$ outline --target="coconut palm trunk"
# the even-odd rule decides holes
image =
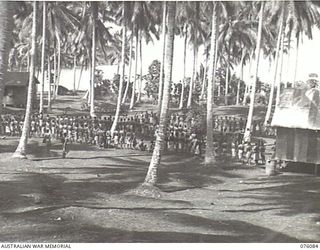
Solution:
[[[193,51],[193,64],[192,75],[190,84],[189,93],[187,104],[187,108],[191,108],[192,104],[192,99],[193,91],[196,79],[197,60],[198,58],[198,44],[197,40],[198,36],[198,28],[199,16],[199,12],[200,2],[195,2],[196,15],[195,22],[196,24],[194,28],[194,32]]]
[[[133,37],[132,35],[130,39],[130,43],[129,60],[129,64],[128,75],[128,79],[125,90],[122,100],[121,104],[125,104],[126,99],[127,97],[130,84],[132,69],[132,60],[133,62],[132,58],[133,42]]]
[[[20,138],[18,146],[13,155],[14,158],[26,158],[26,150],[30,129],[30,123],[32,111],[33,97],[35,82],[34,83],[35,76],[35,72],[36,50],[36,34],[37,8],[38,4],[36,0],[33,3],[33,11],[32,26],[31,47],[30,56],[31,54],[30,63],[30,69],[28,87],[27,100],[25,118],[22,131],[22,134]]]
[[[296,42],[296,46],[295,61],[294,71],[293,78],[293,85],[294,85],[296,81],[297,69],[298,65],[299,51],[299,39],[300,41],[299,33],[296,38],[297,39]]]
[[[209,60],[208,78],[207,99],[207,120],[206,118],[207,126],[207,132],[206,130],[207,139],[205,155],[205,164],[208,165],[214,164],[216,160],[214,154],[213,139],[214,141],[213,134],[213,129],[214,109],[213,111],[214,103],[214,95],[215,81],[216,63],[216,59],[217,53],[216,46],[218,38],[218,31],[219,25],[218,20],[217,3],[213,3],[213,8],[211,28],[211,50]]]
[[[76,90],[79,90],[82,76],[83,71],[84,67],[84,63],[82,62],[81,68],[78,81],[77,88]]]
[[[187,108],[191,108],[192,104],[192,93],[193,95],[194,82],[196,78],[196,72],[197,50],[196,45],[194,45],[193,50],[193,64],[192,75],[190,83],[189,94],[188,92]]]
[[[165,51],[165,45],[166,27],[166,1],[163,1],[163,9],[162,32],[161,36],[162,46],[162,54],[160,70],[159,84],[158,93],[158,103],[157,112],[158,116],[160,116],[161,108],[161,103],[163,90],[164,74],[164,69]]]
[[[230,75],[229,64],[228,66],[229,62],[229,58],[226,66],[226,71],[225,86],[225,105],[228,105],[228,97],[229,81],[229,73]]]
[[[276,107],[279,104],[281,91],[282,74],[283,64],[284,47],[284,38],[285,34],[284,33],[284,29],[282,32],[281,44],[280,53],[280,64],[278,80],[277,84],[276,101]]]
[[[187,25],[185,26],[184,39],[184,46],[183,63],[183,72],[182,87],[180,99],[179,109],[183,109],[184,99],[185,88],[186,80],[186,60],[187,42],[187,37],[188,39],[187,32]]]
[[[125,73],[125,59],[126,39],[126,25],[125,18],[127,14],[126,9],[127,4],[124,2],[123,1],[122,17],[123,15],[122,26],[122,39],[121,58],[121,71],[120,78],[118,95],[116,111],[113,123],[110,131],[112,135],[116,129],[117,126],[120,113],[121,105],[121,101],[123,86],[124,79]]]
[[[131,96],[130,107],[128,108],[133,109],[135,101],[135,95],[137,79],[137,73],[138,57],[138,33],[136,30],[136,34],[135,38],[136,36],[135,53],[135,63],[134,76],[134,80],[132,90],[132,94]]]
[[[200,95],[200,100],[203,100],[204,98],[205,89],[206,85],[206,77],[207,73],[208,57],[208,51],[206,48],[206,54],[205,61],[204,70],[202,82],[201,94]]]
[[[96,57],[96,20],[98,13],[97,6],[97,2],[92,2],[92,28],[93,26],[92,33],[92,38],[91,57],[91,73],[90,92],[90,116],[93,117],[95,116],[95,112],[94,101],[95,100],[94,95],[95,95],[94,90],[95,75]]]
[[[41,68],[42,76],[40,92],[40,98],[39,113],[43,113],[44,92],[45,80],[45,55],[46,37],[46,2],[44,1],[42,2],[43,8],[43,12],[42,35],[42,42],[41,61]]]
[[[76,72],[77,62],[77,58],[75,54],[73,57],[74,61],[73,59],[73,91],[75,94],[76,90]]]
[[[253,58],[254,54],[254,50],[252,50],[250,55],[249,64],[248,70],[249,76],[249,83],[246,83],[244,96],[243,101],[243,105],[247,104],[246,103],[246,98],[248,95],[250,91],[250,86],[249,86],[251,79],[251,73]]]
[[[53,44],[54,48],[53,53],[54,53],[53,64],[54,77],[53,82],[52,100],[56,99],[55,98],[55,92],[57,81],[57,57],[56,42],[54,38],[53,38],[54,40]]]
[[[271,85],[269,98],[267,111],[266,114],[264,122],[264,125],[267,125],[270,120],[271,116],[272,107],[274,92],[275,87],[277,78],[278,67],[279,57],[280,46],[282,33],[283,19],[281,19],[281,21],[278,33],[275,58],[274,66],[273,81]]]
[[[143,75],[142,71],[143,67],[142,54],[142,33],[140,30],[139,35],[139,52],[140,68],[140,73],[139,82],[138,93],[137,102],[139,103],[141,101],[142,87],[142,73]]]
[[[93,80],[92,75],[92,61],[90,58],[89,67],[89,72],[90,76],[89,81],[88,91],[87,89],[88,94],[87,96],[88,100],[87,101],[89,107],[91,103],[91,95],[92,87],[91,89],[92,78]]]
[[[51,112],[51,67],[50,54],[48,54],[47,59],[47,65],[48,69],[47,74],[48,92],[48,95],[47,100],[48,98],[47,112]]]
[[[60,81],[61,71],[61,40],[59,35],[56,31],[57,43],[57,74],[57,78],[55,82],[54,97],[55,100],[58,94],[59,85]]]
[[[236,101],[236,105],[239,105],[240,101],[240,87],[241,87],[240,85],[243,80],[243,72],[244,58],[245,54],[243,50],[242,52],[240,64],[240,79],[238,80],[237,87]]]
[[[155,145],[150,163],[146,177],[143,185],[155,185],[157,181],[157,171],[161,161],[161,154],[165,141],[167,124],[168,122],[168,116],[170,93],[170,87],[172,76],[173,57],[174,45],[174,32],[175,22],[176,2],[171,1],[167,3],[167,16],[168,20],[167,24],[166,47],[165,53],[166,57],[164,66],[164,76],[165,78],[164,83],[162,103],[161,111],[160,116],[159,131],[158,129]]]
[[[4,84],[4,75],[7,71],[8,65],[8,60],[10,49],[11,38],[12,28],[12,3],[11,3],[7,1],[0,1],[0,21],[1,25],[0,32],[0,114],[2,114],[2,107],[4,92],[5,85]]]
[[[258,29],[257,44],[256,49],[255,72],[253,82],[253,84],[250,97],[250,103],[248,115],[247,120],[246,129],[244,135],[244,140],[246,141],[250,141],[251,139],[251,129],[253,117],[253,113],[254,107],[255,97],[256,85],[258,76],[259,64],[260,52],[262,36],[262,28],[264,9],[264,2],[261,2],[261,4],[259,16],[259,22]]]

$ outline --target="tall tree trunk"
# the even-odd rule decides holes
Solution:
[[[125,90],[122,100],[121,104],[125,104],[125,102],[127,97],[130,84],[132,69],[132,58],[133,42],[133,34],[130,39],[130,43],[129,60],[129,64],[128,75],[128,79]]]
[[[219,45],[219,41],[218,36],[215,44],[215,51],[214,68],[213,76],[214,78],[214,90],[213,90],[214,92],[216,87],[217,87],[215,82],[216,70],[218,69],[219,55],[219,50],[218,52]],[[218,90],[218,95],[220,98],[220,83],[219,81]],[[220,64],[219,67],[221,67]]]
[[[30,55],[28,52],[27,61],[27,67],[26,72],[30,72]]]
[[[95,106],[94,108],[95,92],[94,86],[95,80],[95,76],[96,56],[96,19],[98,14],[97,3],[98,2],[92,2],[92,24],[93,28],[92,35],[92,43],[91,54],[92,52],[91,59],[92,60],[91,67],[91,79],[90,90],[91,88],[90,95],[90,116],[93,117],[95,116]]]
[[[143,72],[142,71],[143,67],[142,56],[142,33],[140,30],[139,35],[139,51],[140,67],[140,71],[139,84],[138,93],[137,102],[139,103],[141,101],[142,85],[142,76]]]
[[[27,100],[25,118],[22,131],[22,134],[20,138],[18,146],[13,155],[14,158],[26,158],[26,149],[29,135],[30,127],[30,123],[31,117],[34,91],[35,81],[34,83],[35,76],[35,72],[36,50],[36,31],[37,9],[37,5],[38,5],[37,1],[33,1],[33,11],[32,26],[31,49],[30,54],[31,54],[29,79],[28,88]]]
[[[4,80],[4,75],[6,74],[8,67],[8,61],[10,49],[10,45],[11,41],[13,19],[12,18],[13,14],[12,13],[13,8],[12,4],[15,4],[8,1],[0,1],[0,24],[1,22],[0,31],[0,114],[2,114],[2,108],[4,92],[5,87]]]
[[[92,87],[91,88],[92,84],[91,84],[93,80],[92,67],[92,58],[89,63],[89,72],[90,76],[89,80],[88,93],[88,97],[87,95],[88,100],[87,101],[89,107],[91,103],[91,99],[92,95],[91,97]]]
[[[185,25],[184,40],[184,46],[183,63],[183,74],[182,87],[180,99],[179,109],[183,109],[185,88],[186,82],[186,59],[187,41],[187,37],[188,39],[187,32],[187,25]]]
[[[228,97],[229,81],[229,76],[230,72],[229,67],[229,57],[227,63],[226,68],[226,72],[225,87],[225,105],[228,105]]]
[[[264,6],[265,2],[261,2],[261,4],[259,16],[259,20],[258,33],[257,40],[256,55],[255,68],[255,72],[253,84],[250,97],[250,103],[248,115],[247,120],[246,129],[244,135],[244,140],[246,141],[250,141],[251,139],[251,128],[253,117],[253,113],[255,98],[255,93],[257,82],[259,66],[260,50],[261,46],[262,34],[262,26],[263,18]]]
[[[56,98],[58,94],[59,85],[60,81],[61,71],[61,40],[59,35],[56,31],[57,41],[57,49],[58,53],[57,64],[57,77],[55,89],[55,93],[54,98]]]
[[[131,98],[130,105],[130,107],[128,108],[133,109],[135,101],[135,94],[137,78],[137,73],[138,57],[138,31],[136,31],[136,35],[135,38],[136,36],[135,53],[135,69],[134,80],[133,85]]]
[[[287,52],[287,57],[286,72],[286,76],[290,75],[289,74],[289,71],[291,67],[290,68],[291,56],[291,51],[290,47],[288,47]],[[288,88],[288,82],[289,84],[288,80],[288,76],[286,79],[285,86],[285,88]]]
[[[204,70],[202,82],[201,94],[200,95],[200,100],[203,100],[204,98],[205,89],[206,85],[206,77],[207,73],[208,59],[208,51],[206,48],[206,54],[205,61]]]
[[[42,2],[43,8],[43,13],[42,36],[42,43],[41,62],[41,68],[42,76],[40,92],[40,98],[39,113],[43,113],[43,107],[44,95],[45,77],[45,55],[46,37],[46,2],[44,1]]]
[[[54,53],[53,64],[54,64],[53,66],[54,74],[53,78],[54,76],[53,83],[52,100],[56,99],[55,98],[55,93],[56,93],[55,91],[57,83],[57,57],[56,42],[54,37],[53,39]]]
[[[191,79],[190,84],[187,103],[187,108],[191,108],[192,104],[192,96],[193,92],[194,84],[196,77],[196,72],[197,50],[197,45],[194,45],[193,48],[193,64],[192,75]]]
[[[77,89],[75,90],[79,90],[82,76],[83,71],[84,67],[84,63],[82,62],[80,73],[78,81]]]
[[[240,79],[238,80],[237,87],[236,101],[236,105],[239,105],[240,101],[240,89],[241,85],[240,85],[243,80],[243,70],[244,58],[245,54],[243,50],[242,53],[240,64]]]
[[[166,28],[166,1],[163,1],[162,6],[163,4],[163,9],[162,32],[161,36],[162,46],[162,54],[160,70],[159,84],[158,99],[158,103],[157,112],[159,118],[161,111],[161,103],[163,90],[164,74],[164,69],[165,51],[165,46]]]
[[[299,52],[299,43],[300,37],[298,33],[298,37],[297,35],[296,40],[297,38],[296,43],[296,47],[295,62],[294,70],[293,79],[293,86],[295,86],[297,71],[298,64]]]
[[[250,84],[251,80],[251,72],[254,53],[254,51],[253,49],[250,55],[249,64],[248,72],[249,71],[249,84],[248,83],[246,83],[244,96],[243,101],[243,105],[247,104],[246,103],[246,98],[250,92],[250,87],[249,85]]]
[[[76,90],[76,74],[77,60],[76,53],[73,57],[74,61],[73,59],[73,91],[75,94]]]
[[[283,63],[284,47],[284,36],[285,36],[284,32],[284,28],[283,28],[281,41],[280,56],[280,66],[278,80],[277,84],[276,101],[276,107],[279,104],[281,91],[282,74]]]
[[[196,16],[196,21],[195,19],[196,25],[196,27],[194,31],[195,32],[194,37],[194,39],[193,44],[194,42],[193,51],[193,65],[192,76],[190,84],[189,94],[187,104],[187,108],[191,108],[192,104],[192,96],[195,83],[196,79],[197,60],[198,58],[198,45],[197,40],[198,34],[198,30],[199,12],[200,11],[199,7],[199,2],[195,2]]]
[[[213,143],[214,137],[213,139],[213,134],[214,104],[214,93],[215,83],[216,61],[217,49],[216,51],[217,44],[219,24],[218,23],[218,19],[217,4],[213,2],[213,8],[211,28],[211,50],[209,60],[208,80],[207,99],[207,129],[206,133],[207,135],[207,139],[205,155],[205,164],[208,165],[215,163],[216,159],[215,159]]]
[[[48,53],[47,60],[48,73],[47,71],[48,79],[48,98],[47,96],[48,102],[47,109],[47,113],[50,112],[51,112],[51,68],[50,53]]]
[[[120,114],[121,104],[123,85],[125,73],[125,59],[126,39],[126,24],[125,20],[127,13],[126,8],[127,10],[127,5],[124,1],[123,3],[122,16],[123,17],[122,26],[122,40],[121,59],[121,70],[120,79],[118,96],[117,103],[116,111],[114,120],[110,131],[112,135],[116,129],[118,122],[119,116]]]
[[[170,91],[170,87],[172,76],[173,55],[174,47],[174,32],[175,22],[176,2],[172,1],[167,3],[168,29],[166,39],[166,49],[165,53],[166,57],[165,64],[165,77],[163,93],[162,106],[161,110],[159,128],[152,156],[146,177],[143,185],[155,185],[157,181],[157,170],[161,160],[161,154],[165,140],[167,124],[168,120],[167,121],[169,107]]]
[[[273,81],[270,88],[270,93],[269,97],[268,106],[264,122],[264,125],[267,125],[270,120],[271,116],[273,99],[275,86],[276,84],[278,69],[279,55],[281,39],[282,35],[283,25],[283,18],[281,18],[281,21],[278,33],[276,49],[275,61],[274,68],[273,77]]]

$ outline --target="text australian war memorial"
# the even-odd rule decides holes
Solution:
[[[310,247],[316,248],[320,238],[319,190],[320,136],[320,71],[316,60],[320,55],[320,1],[77,1],[0,1],[0,198],[0,242],[81,243],[174,243],[279,243],[308,242]]]

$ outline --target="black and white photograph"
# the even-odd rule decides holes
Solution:
[[[53,248],[76,249],[72,244],[89,243],[235,243],[238,248],[244,243],[294,243],[294,249],[319,249],[320,243],[320,1],[313,0],[257,1],[0,1],[0,248]]]

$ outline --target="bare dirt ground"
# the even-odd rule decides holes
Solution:
[[[203,167],[200,159],[171,154],[164,156],[159,172],[159,181],[160,197],[156,198],[138,196],[134,190],[143,182],[150,158],[150,154],[138,151],[109,149],[101,150],[85,145],[73,145],[66,159],[61,159],[61,144],[54,145],[49,154],[39,139],[32,139],[28,160],[12,160],[10,157],[17,144],[17,138],[0,139],[0,241],[7,242],[184,242],[320,242],[320,178],[310,174],[294,173],[285,172],[272,177],[267,177],[262,167],[242,166],[231,161],[219,162],[213,167]]]

